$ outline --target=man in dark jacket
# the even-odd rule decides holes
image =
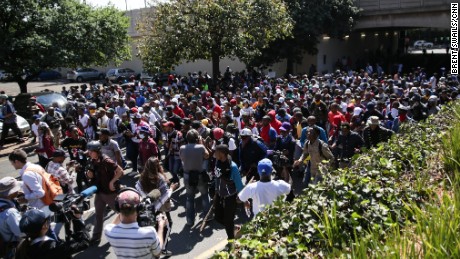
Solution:
[[[387,129],[381,126],[380,125],[378,117],[374,116],[371,116],[368,121],[368,125],[363,131],[364,146],[369,149],[369,148],[377,146],[378,143],[384,142],[388,141],[391,137],[393,133],[393,131]]]
[[[240,132],[241,141],[239,145],[240,155],[239,153],[240,161],[240,171],[242,174],[242,176],[246,176],[247,183],[253,176],[255,180],[259,180],[259,176],[256,170],[257,164],[258,162],[267,156],[267,148],[261,140],[254,139],[252,136],[252,132],[249,128],[245,128]]]
[[[360,148],[364,145],[364,141],[361,136],[357,133],[351,130],[351,125],[347,122],[343,122],[341,125],[341,133],[338,137],[336,141],[332,146],[333,153],[337,161],[339,162],[338,165],[341,168],[348,167],[351,159],[354,155],[360,152]]]
[[[73,216],[72,221],[74,234],[72,240],[68,242],[64,242],[58,241],[47,236],[46,235],[50,227],[50,219],[43,211],[36,209],[32,209],[25,212],[20,222],[20,230],[28,236],[19,246],[16,255],[17,259],[33,258],[36,259],[59,258],[71,258],[71,255],[85,249],[89,246],[89,236],[85,229],[85,225],[81,217],[82,215],[75,205],[72,208],[72,212]]]

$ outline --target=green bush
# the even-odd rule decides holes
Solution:
[[[216,253],[214,257],[233,258],[247,257],[266,258],[277,258],[281,257],[300,258],[315,256],[323,257],[334,254],[338,251],[351,251],[354,241],[372,235],[372,239],[383,241],[388,231],[401,228],[409,222],[415,220],[415,212],[411,204],[423,208],[423,204],[433,195],[434,186],[429,166],[440,160],[440,151],[444,132],[455,119],[453,108],[444,108],[436,118],[430,118],[427,122],[403,126],[399,135],[393,137],[390,141],[363,153],[354,162],[352,167],[344,170],[323,171],[324,179],[320,184],[307,188],[302,195],[289,204],[279,200],[242,228],[243,237],[235,242],[234,248],[229,252]]]

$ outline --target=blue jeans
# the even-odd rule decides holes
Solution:
[[[169,158],[169,170],[172,175],[172,182],[179,182],[178,173],[182,165],[182,160],[181,162],[180,158],[175,158],[172,154]]]
[[[184,182],[186,190],[186,219],[188,224],[193,224],[195,219],[195,194],[197,190],[200,192],[201,196],[203,210],[203,214],[206,214],[208,212],[210,205],[210,201],[208,193],[208,183],[204,181],[202,175],[199,176],[199,180],[198,185],[193,187],[188,184],[189,176],[189,172],[184,172]]]

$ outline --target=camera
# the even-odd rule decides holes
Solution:
[[[142,199],[139,205],[138,210],[138,215],[137,220],[140,227],[152,226],[156,226],[157,218],[156,220],[157,212],[155,206],[155,201],[156,201],[160,198],[161,194],[159,190],[155,189],[149,193],[146,197]]]
[[[273,151],[270,158],[272,161],[273,165],[275,168],[279,168],[289,165],[289,159],[284,155],[282,151],[276,150],[278,151]]]
[[[93,186],[86,189],[80,194],[63,194],[56,196],[53,203],[48,206],[50,210],[55,213],[55,222],[58,223],[60,222],[65,223],[69,223],[73,216],[72,210],[75,210],[75,206],[79,213],[81,213],[90,209],[90,203],[89,196],[90,196],[97,192],[97,186]]]

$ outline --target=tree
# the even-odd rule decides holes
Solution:
[[[274,40],[288,36],[292,28],[292,22],[282,0],[173,0],[168,2],[157,2],[149,13],[143,17],[138,27],[140,32],[143,36],[139,42],[139,53],[146,69],[154,71],[159,67],[166,69],[183,61],[193,61],[199,59],[211,60],[214,80],[219,76],[219,60],[224,57],[237,57],[245,63],[249,62],[252,58],[261,54],[260,50]]]
[[[130,58],[130,49],[128,32],[129,18],[112,6],[97,8],[81,3],[77,0],[1,0],[0,5],[0,32],[2,36],[0,40],[0,67],[13,75],[14,79],[19,85],[21,93],[27,93],[27,83],[42,70],[60,67],[72,67],[98,65],[106,65],[112,62],[116,63]]]
[[[317,48],[318,40],[324,33],[333,38],[341,38],[351,32],[354,23],[359,14],[359,10],[354,4],[354,0],[285,0],[289,13],[295,24],[293,29],[291,38],[279,39],[273,42],[261,52],[262,54],[252,60],[250,64],[254,66],[269,65],[279,61],[282,59],[287,59],[287,73],[293,73],[294,63],[300,63],[303,56],[306,52],[310,54],[317,54]]]

